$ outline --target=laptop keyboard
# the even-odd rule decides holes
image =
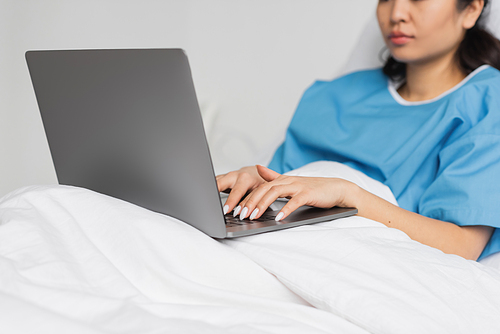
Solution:
[[[260,217],[257,219],[251,220],[247,219],[241,220],[237,217],[233,217],[231,213],[225,216],[226,227],[242,226],[249,225],[253,224],[257,222],[263,222],[273,220],[275,219],[275,216],[271,214],[264,214]]]

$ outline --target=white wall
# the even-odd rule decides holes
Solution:
[[[161,48],[180,47],[185,48],[190,59],[196,88],[204,117],[216,171],[220,173],[243,165],[266,162],[281,139],[302,93],[315,79],[330,79],[340,72],[366,23],[377,5],[375,0],[114,0],[0,0],[0,196],[16,188],[26,185],[57,182],[24,58],[24,51],[32,49],[112,48]]]

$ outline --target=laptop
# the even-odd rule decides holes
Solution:
[[[280,222],[274,220],[280,209],[272,206],[260,219],[251,221],[247,219],[241,221],[230,214],[224,214],[189,66],[185,52],[180,49],[111,49],[107,50],[61,50],[27,51],[26,58],[59,184],[82,187],[127,201],[151,210],[179,219],[215,238],[237,237],[330,220],[357,214],[357,210],[352,208],[339,208],[325,209],[302,207]]]

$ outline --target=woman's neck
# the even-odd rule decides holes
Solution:
[[[460,68],[454,57],[446,57],[448,58],[414,64],[407,64],[406,71],[406,81],[397,91],[403,99],[413,102],[429,100],[438,96],[460,83],[466,76],[464,72]]]

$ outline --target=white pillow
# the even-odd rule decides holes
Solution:
[[[486,19],[486,26],[487,30],[488,30],[498,38],[500,38],[500,2],[497,0],[493,0],[495,1],[490,1],[487,10],[485,11]]]
[[[486,257],[487,258],[482,259],[479,261],[478,262],[489,267],[491,267],[500,270],[500,252],[496,252],[498,253],[495,253]]]

